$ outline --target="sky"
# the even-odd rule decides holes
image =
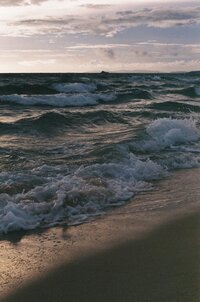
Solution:
[[[0,0],[0,72],[99,72],[103,70],[111,72],[164,72],[200,70],[200,0],[185,1],[177,0],[79,0]]]

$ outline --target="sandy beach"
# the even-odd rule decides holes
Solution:
[[[200,234],[199,223],[200,219],[199,200],[199,169],[176,172],[172,178],[168,178],[159,183],[159,190],[155,189],[150,193],[137,196],[132,203],[107,213],[104,217],[76,227],[62,228],[61,227],[32,233],[20,233],[7,236],[1,239],[1,301],[152,301],[199,301],[199,280]],[[159,199],[163,199],[164,208],[160,206]],[[141,209],[141,199],[143,203],[143,209]],[[173,203],[175,197],[177,202]],[[143,211],[145,206],[147,212]]]

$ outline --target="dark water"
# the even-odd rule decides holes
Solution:
[[[171,174],[174,170],[200,166],[200,127],[199,123],[200,99],[200,73],[171,74],[35,74],[0,75],[0,141],[0,232],[7,232],[20,229],[32,229],[41,226],[51,226],[64,223],[69,224],[76,224],[103,213],[107,208],[123,204],[139,192],[151,189],[153,181]]]

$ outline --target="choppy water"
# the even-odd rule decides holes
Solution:
[[[139,192],[151,190],[153,181],[165,177],[177,169],[196,167],[200,167],[200,73],[171,74],[58,74],[40,75],[34,74],[0,75],[0,183],[0,232],[7,232],[20,229],[31,229],[62,224],[77,224],[85,221],[90,218],[105,212],[107,208],[123,204]]]

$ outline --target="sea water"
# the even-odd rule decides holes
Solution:
[[[155,181],[170,176],[178,169],[195,168],[200,166],[200,72],[191,73],[155,74],[111,74],[107,73],[93,74],[0,74],[0,233],[61,225],[75,225],[105,213],[107,209],[122,205],[131,200],[134,202],[134,196],[140,192],[153,190]]]

